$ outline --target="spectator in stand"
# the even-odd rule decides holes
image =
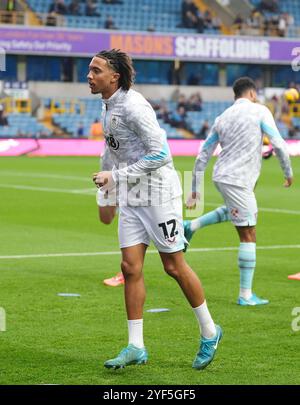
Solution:
[[[279,16],[278,25],[278,35],[281,37],[285,37],[287,32],[287,22],[284,14],[282,14]]]
[[[79,0],[72,0],[70,4],[69,5],[68,10],[68,14],[72,15],[79,16],[81,15],[80,10]]]
[[[209,123],[206,119],[202,124],[202,126],[199,131],[196,135],[196,138],[199,139],[206,139],[208,133],[210,128]]]
[[[185,108],[182,106],[178,108],[172,113],[170,123],[173,127],[178,128],[184,129],[188,131],[192,132],[186,120],[187,117]]]
[[[264,18],[260,11],[256,10],[252,10],[250,17],[247,20],[247,26],[254,29],[259,29],[263,30],[264,22]]]
[[[205,28],[205,23],[203,18],[200,13],[200,11],[197,16],[194,17],[196,18],[195,25],[196,30],[197,28],[197,33],[203,33]]]
[[[16,11],[16,4],[15,0],[9,0],[5,1],[5,0],[1,2],[0,0],[0,10],[6,11],[1,17],[1,22],[4,23],[10,24],[13,23],[13,12]]]
[[[212,20],[212,25],[215,30],[220,30],[222,25],[222,21],[221,20],[218,16],[214,16]]]
[[[187,11],[182,21],[182,27],[187,28],[194,28],[195,26],[196,21],[196,17],[189,11]]]
[[[177,109],[180,109],[178,108],[183,107],[185,109],[187,108],[188,102],[185,95],[183,94],[179,94],[177,104]]]
[[[183,0],[182,3],[181,11],[182,21],[183,22],[187,12],[191,12],[193,15],[197,16],[198,10],[197,6],[194,4],[193,0]]]
[[[284,13],[285,18],[287,23],[287,26],[290,27],[294,26],[294,19],[293,15],[292,15],[288,13]]]
[[[206,9],[206,11],[205,11],[203,16],[204,22],[205,29],[206,28],[211,29],[213,27],[212,22],[212,15],[210,11],[211,10]]]
[[[279,19],[279,15],[274,15],[270,18],[269,23],[269,31],[268,35],[271,36],[277,36],[278,34]]]
[[[170,112],[166,104],[167,103],[165,103],[160,106],[161,107],[157,110],[156,115],[157,113],[157,118],[162,120],[166,123],[171,123]]]
[[[90,131],[90,133],[91,137],[95,139],[103,139],[103,135],[104,133],[103,128],[101,123],[97,118],[91,126]]]
[[[201,15],[197,16],[192,13],[191,11],[187,11],[187,12],[183,21],[182,27],[187,28],[191,28],[196,29],[198,33],[203,33],[204,29],[204,21]]]
[[[278,0],[262,0],[260,4],[259,4],[257,8],[260,10],[263,10],[276,13],[277,11],[278,13],[279,9]]]
[[[97,2],[96,2],[93,0],[87,0],[86,5],[85,13],[87,17],[88,16],[95,17],[99,17],[100,15],[97,11]]]
[[[147,29],[148,32],[155,32],[156,30],[154,26],[155,25],[149,25]]]
[[[80,122],[77,129],[76,136],[79,138],[84,137],[84,127],[83,122]]]
[[[14,0],[7,0],[6,3],[6,10],[11,12],[12,11],[16,11],[16,1]]]
[[[187,110],[190,111],[202,111],[202,98],[200,93],[198,92],[196,93],[191,95],[190,100],[189,98]]]
[[[55,26],[57,25],[57,21],[56,14],[55,12],[50,12],[52,13],[48,13],[46,21],[46,26]]]
[[[49,10],[49,14],[54,13],[58,14],[63,15],[67,14],[67,8],[65,4],[64,5],[64,0],[56,0],[50,5]]]
[[[10,125],[8,123],[8,121],[5,115],[4,110],[0,108],[0,126],[8,127],[6,126]]]
[[[166,105],[166,103],[164,99],[161,99],[161,101],[151,100],[152,99],[147,99],[147,100],[151,105],[155,112],[156,112],[160,109],[162,105]]]
[[[236,26],[237,30],[241,30],[244,23],[244,20],[240,14],[237,14],[237,15],[233,23]]]
[[[104,28],[107,29],[111,30],[115,30],[119,29],[115,26],[115,23],[112,17],[112,16],[108,15],[106,19],[104,24]]]
[[[204,29],[204,20],[199,10],[192,0],[183,0],[182,4],[181,13],[181,25],[179,26],[186,28],[192,28],[197,29],[198,34],[199,33],[203,33]]]
[[[102,3],[107,4],[123,4],[123,1],[121,0],[102,0]]]
[[[178,87],[171,93],[170,97],[170,101],[178,103],[178,101],[181,95],[180,90]]]

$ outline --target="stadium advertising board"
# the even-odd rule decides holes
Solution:
[[[51,28],[5,27],[1,26],[0,31],[0,47],[9,53],[53,55],[84,56],[89,57],[102,49],[119,48],[129,53],[136,58],[177,59],[193,61],[213,61],[249,63],[261,63],[265,64],[272,63],[290,64],[294,48],[300,47],[300,41],[290,39],[241,37],[231,36],[197,35],[180,34],[182,35],[151,33],[123,33],[119,31],[112,32],[94,30],[55,29]]]
[[[17,156],[30,154],[30,156],[100,156],[104,146],[104,141],[99,141],[83,139],[24,139],[16,138],[8,139],[0,139],[0,156]],[[204,142],[203,140],[172,140],[168,140],[172,156],[196,156],[199,150],[202,146]],[[300,140],[288,140],[287,145],[290,156],[300,156]],[[222,149],[218,146],[214,153],[216,157]],[[266,146],[264,151],[268,150],[269,146]]]

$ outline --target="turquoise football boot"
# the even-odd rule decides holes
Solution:
[[[185,220],[183,221],[184,229],[184,235],[187,242],[189,242],[192,238],[193,235],[195,231],[192,231],[191,228],[191,221],[189,220]],[[189,245],[190,244],[186,243],[185,244],[184,252],[186,252],[187,249]]]
[[[269,300],[260,298],[256,296],[257,295],[253,293],[251,297],[249,299],[245,299],[241,297],[238,298],[237,304],[243,306],[250,306],[265,305],[269,303]]]
[[[107,368],[117,369],[121,368],[125,368],[126,366],[133,365],[137,365],[146,364],[148,360],[148,354],[145,348],[138,348],[132,344],[129,344],[127,347],[122,350],[116,358],[108,360],[103,364]]]
[[[218,325],[216,325],[216,329],[217,331],[216,335],[212,338],[208,339],[203,337],[204,336],[201,337],[200,346],[199,352],[197,354],[192,365],[192,367],[198,370],[201,370],[205,368],[210,364],[213,359],[219,343],[223,335],[222,328]]]

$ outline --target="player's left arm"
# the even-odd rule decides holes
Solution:
[[[284,186],[288,187],[292,184],[293,178],[293,173],[288,151],[286,144],[279,131],[276,125],[274,118],[269,109],[265,107],[263,116],[261,122],[261,129],[264,134],[268,137],[273,147],[278,158],[286,180],[285,181]]]

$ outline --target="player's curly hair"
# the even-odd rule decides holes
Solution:
[[[104,50],[98,53],[94,56],[105,59],[110,67],[116,72],[120,74],[119,82],[119,86],[124,90],[129,90],[133,83],[134,82],[135,72],[130,56],[118,49],[113,49],[109,50]]]

